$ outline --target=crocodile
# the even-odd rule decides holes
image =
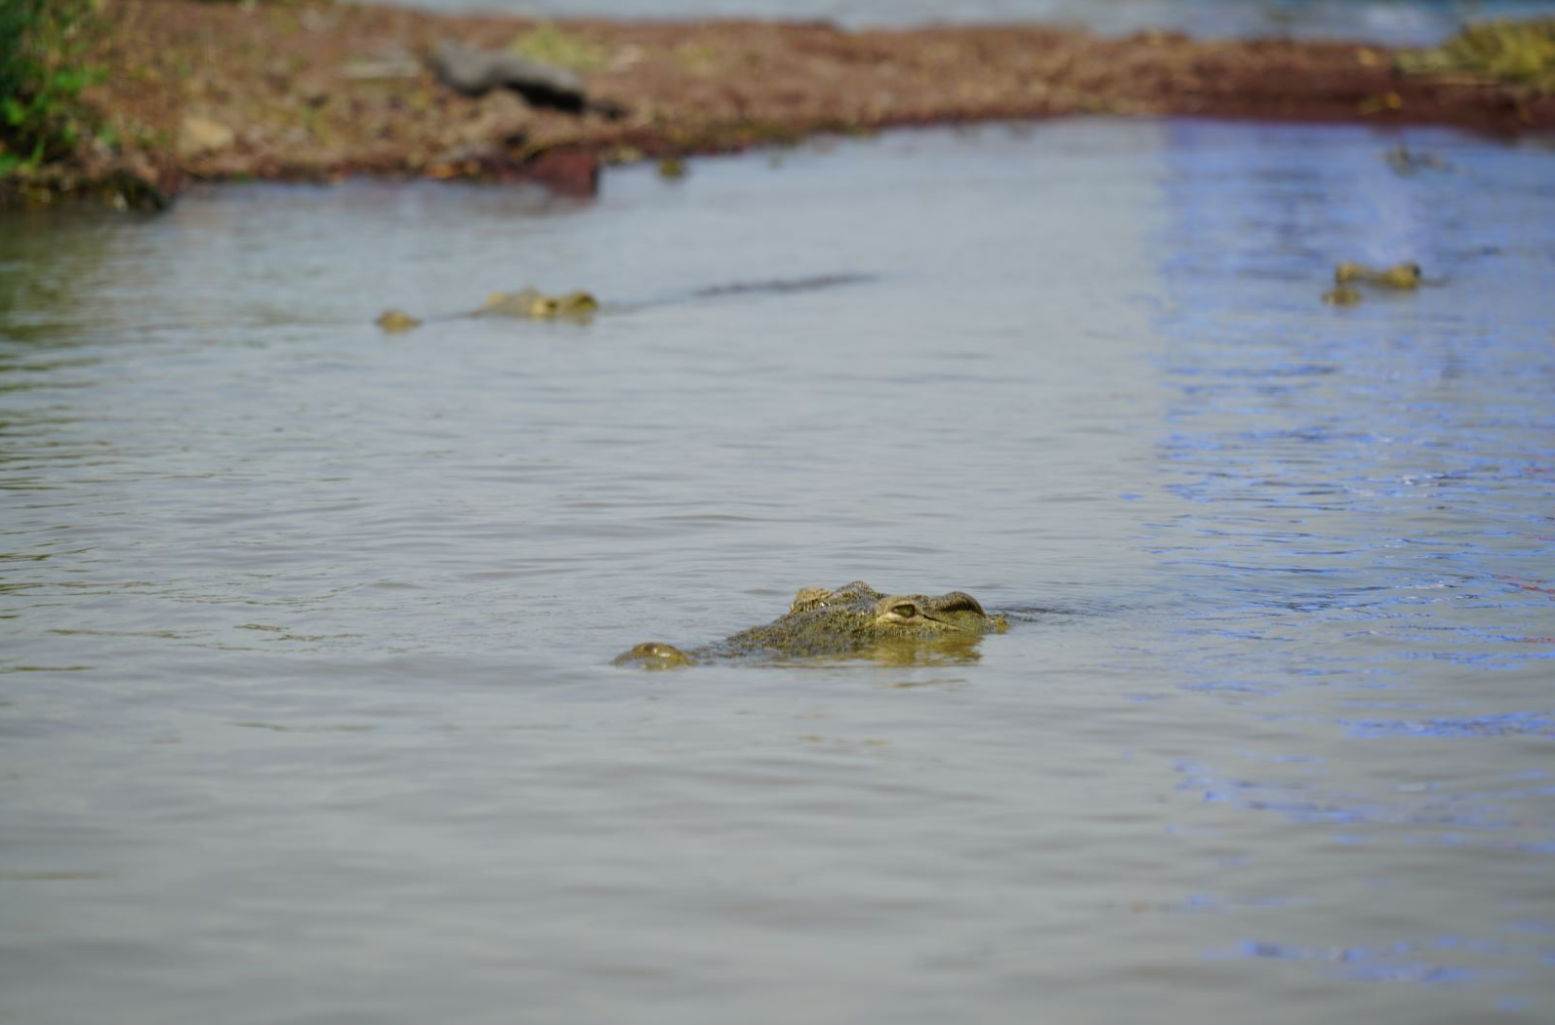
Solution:
[[[599,308],[599,303],[589,292],[575,291],[559,295],[546,295],[533,288],[526,288],[512,293],[493,293],[480,307],[455,316],[475,318],[496,316],[542,320],[568,319],[575,321],[588,321]],[[374,322],[384,331],[393,333],[411,330],[422,325],[421,319],[396,309],[387,309]]]
[[[433,320],[449,320],[463,318],[503,317],[552,321],[561,319],[586,324],[601,308],[600,302],[588,291],[574,291],[558,295],[547,295],[531,287],[514,292],[491,294],[480,307],[453,315],[427,318]],[[611,304],[609,310],[616,312],[637,310],[689,300],[707,300],[756,294],[785,294],[823,289],[873,280],[871,276],[858,274],[829,274],[800,278],[740,282],[696,289],[679,295],[650,301]],[[374,321],[384,332],[395,333],[412,330],[422,325],[423,321],[401,310],[387,309]]]
[[[1418,264],[1407,262],[1378,270],[1353,261],[1345,261],[1336,266],[1334,274],[1335,284],[1343,286],[1355,281],[1375,286],[1400,290],[1412,290],[1418,287],[1422,280],[1421,270]]]
[[[639,644],[615,658],[613,664],[662,669],[713,660],[762,657],[777,658],[862,655],[892,661],[926,650],[966,653],[985,634],[1005,632],[1008,625],[1004,616],[990,616],[973,596],[957,590],[940,596],[886,594],[859,580],[833,590],[809,586],[798,591],[787,613],[773,622],[737,633],[719,642],[686,651],[658,640]]]
[[[1322,300],[1329,305],[1340,306],[1351,306],[1361,302],[1364,295],[1355,285],[1363,284],[1379,288],[1401,291],[1413,291],[1423,283],[1437,285],[1443,281],[1424,279],[1418,263],[1406,262],[1380,269],[1373,268],[1354,261],[1344,261],[1335,266],[1334,277],[1335,287],[1322,295]]]

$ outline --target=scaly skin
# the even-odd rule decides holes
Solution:
[[[493,293],[480,308],[459,315],[465,317],[490,317],[495,316],[542,320],[558,320],[563,319],[581,322],[590,320],[599,309],[599,302],[587,291],[575,291],[555,296],[546,295],[531,287],[512,293]],[[421,325],[422,321],[400,310],[388,309],[374,322],[384,331],[392,333],[412,330]]]
[[[545,320],[562,318],[585,319],[592,317],[599,307],[597,300],[587,292],[576,291],[557,296],[547,296],[534,289],[524,289],[515,293],[496,293],[488,297],[486,301],[472,316],[506,316]]]
[[[1002,616],[988,616],[976,599],[958,590],[941,596],[886,595],[857,580],[833,591],[813,586],[799,590],[788,613],[773,622],[737,633],[726,640],[687,652],[664,642],[644,642],[615,658],[614,664],[664,669],[708,660],[750,657],[798,657],[857,654],[887,655],[919,649],[964,649],[987,633],[1003,633],[1008,624]]]
[[[1335,269],[1335,282],[1339,285],[1345,285],[1351,282],[1360,282],[1376,286],[1401,290],[1412,290],[1418,287],[1421,281],[1421,268],[1415,263],[1402,263],[1379,270],[1351,261],[1339,263]]]

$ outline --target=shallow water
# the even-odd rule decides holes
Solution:
[[[1124,34],[1153,29],[1184,31],[1197,36],[1344,38],[1396,45],[1431,45],[1456,31],[1465,22],[1494,17],[1534,17],[1555,13],[1553,0],[1216,0],[382,0],[437,11],[496,11],[525,16],[560,17],[591,15],[631,19],[753,18],[826,20],[850,28],[928,24],[1031,21],[1079,27],[1106,34]]]
[[[1555,693],[1555,327],[1552,153],[1422,130],[1406,141],[1451,163],[1400,177],[1380,157],[1400,137],[1347,128],[1075,121],[973,132],[927,132],[696,163],[682,183],[617,169],[590,206],[511,189],[453,186],[231,187],[192,196],[163,217],[33,216],[0,222],[0,485],[5,497],[0,722],[0,1020],[33,1023],[767,1022],[1548,1021],[1555,1004]],[[650,637],[697,645],[779,614],[796,588],[858,579],[895,591],[968,590],[1015,621],[970,657],[918,663],[717,664],[661,674],[610,667],[613,654]],[[608,309],[588,326],[447,318],[389,337],[370,324],[384,306],[449,315],[521,285],[595,289]],[[1318,301],[1333,263],[1417,259],[1440,284],[1336,310]],[[694,295],[699,288],[835,274],[859,277],[812,290]]]

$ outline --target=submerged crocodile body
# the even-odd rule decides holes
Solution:
[[[478,308],[454,316],[471,318],[488,317],[505,317],[540,320],[567,319],[577,321],[587,321],[599,310],[599,303],[589,292],[579,291],[553,296],[544,294],[531,287],[512,293],[494,293]],[[374,321],[385,332],[398,332],[411,330],[422,325],[421,320],[397,309],[388,309]]]
[[[717,643],[686,651],[660,641],[643,642],[617,657],[613,664],[668,668],[711,660],[753,657],[786,658],[820,656],[866,655],[895,661],[922,651],[965,652],[987,633],[1002,633],[1008,626],[1003,616],[989,616],[975,598],[959,590],[942,595],[887,595],[858,580],[832,591],[818,586],[800,589],[786,614],[769,624],[748,629]]]
[[[492,294],[479,308],[450,316],[432,317],[432,321],[461,318],[508,317],[518,319],[588,321],[602,309],[599,301],[588,291],[575,291],[559,295],[547,295],[529,287],[516,292]],[[646,302],[612,303],[609,309],[618,313],[691,300],[704,300],[755,294],[785,294],[817,290],[873,280],[869,275],[847,274],[832,274],[802,278],[741,282],[698,289],[676,296]],[[422,325],[422,320],[397,309],[387,309],[374,321],[380,328],[392,333],[412,330]]]

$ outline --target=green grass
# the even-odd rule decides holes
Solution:
[[[8,177],[20,167],[32,167],[71,156],[82,139],[94,132],[93,121],[80,100],[83,89],[100,77],[100,72],[84,60],[84,49],[96,22],[96,0],[0,0],[0,178]]]
[[[583,72],[597,71],[609,64],[610,52],[608,48],[579,34],[566,31],[549,22],[543,22],[513,41],[508,47],[509,51],[539,62]]]
[[[1555,93],[1555,17],[1523,21],[1490,21],[1470,26],[1437,48],[1401,53],[1397,59],[1398,68],[1409,75],[1468,74],[1522,86],[1537,94]]]

